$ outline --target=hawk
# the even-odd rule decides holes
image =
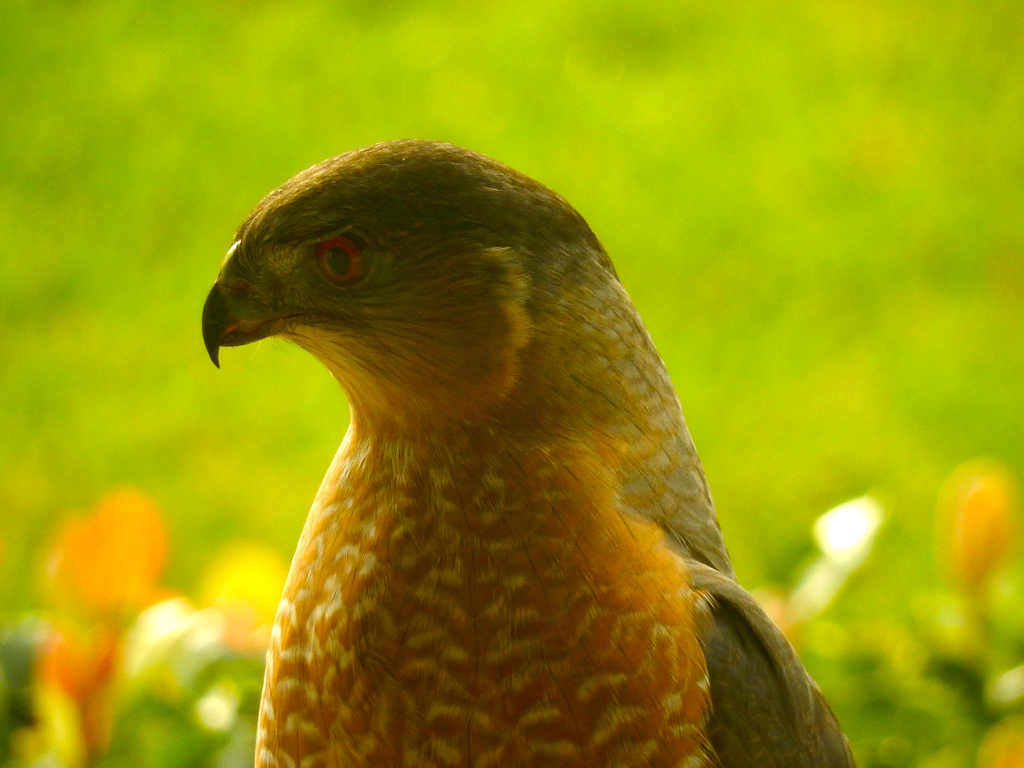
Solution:
[[[271,641],[259,716],[256,764],[265,767],[659,768],[853,766],[850,750],[837,721],[785,638],[735,578],[702,468],[667,371],[598,238],[569,203],[543,185],[485,156],[444,143],[400,140],[349,152],[303,171],[263,199],[240,226],[203,309],[203,339],[215,365],[220,349],[278,335],[312,352],[342,385],[351,408],[350,426],[314,500],[285,585]]]

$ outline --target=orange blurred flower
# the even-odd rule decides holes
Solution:
[[[1024,723],[1020,719],[1002,722],[991,728],[986,734],[979,749],[977,767],[982,768],[1024,768]]]
[[[46,561],[45,580],[48,591],[59,607],[97,617],[123,619],[157,599],[156,583],[163,570],[167,555],[167,534],[161,513],[150,497],[136,489],[121,489],[101,498],[89,516],[66,520],[58,531]]]
[[[800,621],[785,593],[775,587],[762,587],[752,591],[753,596],[791,644],[796,648],[800,648]]]
[[[37,698],[41,702],[69,701],[73,705],[70,710],[77,713],[77,738],[81,740],[80,748],[71,749],[72,753],[82,750],[87,758],[100,754],[107,749],[112,722],[112,698],[114,675],[119,665],[120,652],[120,638],[117,631],[109,627],[100,627],[91,632],[78,630],[68,623],[50,627],[36,658],[36,675],[37,685],[43,695]],[[49,713],[45,705],[41,714],[45,721]],[[64,738],[75,738],[70,733]]]
[[[101,498],[88,516],[65,519],[58,527],[46,555],[43,577],[46,594],[60,615],[54,618],[36,657],[34,704],[40,723],[37,734],[44,749],[53,749],[65,765],[80,765],[107,750],[113,718],[113,686],[121,665],[122,639],[127,624],[139,610],[158,599],[157,583],[167,558],[167,536],[162,515],[149,496],[134,489],[120,489]]]
[[[940,493],[939,506],[940,538],[943,542],[946,568],[953,583],[973,599],[979,599],[983,589],[993,574],[1008,560],[1014,549],[1017,524],[1016,516],[1017,490],[1014,478],[1006,468],[990,460],[973,460],[956,468],[946,480]]]

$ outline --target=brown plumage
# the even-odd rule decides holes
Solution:
[[[352,409],[349,429],[316,497],[289,573],[271,644],[259,720],[257,766],[546,767],[851,766],[849,748],[829,708],[778,630],[734,579],[702,469],[665,368],[596,236],[568,203],[542,185],[486,157],[445,144],[413,141],[380,144],[326,161],[299,174],[263,200],[240,227],[203,312],[203,337],[215,363],[219,349],[278,334],[317,355],[345,389]]]

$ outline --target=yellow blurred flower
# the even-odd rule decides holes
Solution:
[[[78,768],[85,765],[87,760],[77,704],[66,692],[53,687],[37,686],[33,692],[33,710],[37,720],[34,726],[20,729],[11,735],[11,751],[21,763],[36,766],[59,766],[63,768]]]
[[[261,652],[266,649],[281,593],[287,574],[287,564],[275,550],[252,543],[236,543],[227,548],[213,559],[202,580],[200,590],[200,604],[218,609],[225,617],[226,623],[223,643],[242,652]]]
[[[1017,529],[1017,512],[1018,496],[1016,483],[1011,473],[996,462],[985,460],[973,460],[956,468],[944,483],[939,500],[939,537],[943,552],[942,560],[953,583],[973,600],[981,600],[983,590],[992,576],[1013,554]]]

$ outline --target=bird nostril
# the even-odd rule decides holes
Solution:
[[[228,283],[225,286],[232,295],[242,297],[247,294],[251,286],[247,281],[239,278]]]

